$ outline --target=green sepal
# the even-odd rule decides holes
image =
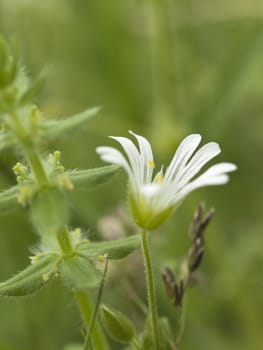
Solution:
[[[67,118],[66,119],[52,120],[44,120],[41,124],[41,128],[43,133],[46,138],[53,139],[62,136],[62,137],[66,135],[66,133],[70,133],[75,129],[79,130],[82,125],[87,123],[89,121],[98,113],[99,109],[98,107],[94,107],[83,112]]]
[[[135,250],[140,246],[140,235],[134,235],[129,237],[121,239],[107,241],[99,242],[94,243],[87,240],[84,240],[77,245],[76,250],[83,255],[90,257],[106,256],[108,260],[109,259],[120,259],[125,257],[131,253]]]
[[[114,165],[108,165],[110,166],[105,166],[97,168],[90,169],[84,170],[79,170],[67,171],[66,174],[74,185],[78,188],[85,189],[91,189],[99,185],[101,185],[109,181],[119,168],[118,166]]]
[[[135,335],[135,330],[133,325],[131,321],[122,313],[118,311],[111,309],[104,305],[100,309],[100,314],[102,323],[105,329],[112,338],[118,342],[126,344],[130,344]]]
[[[56,233],[63,227],[67,224],[69,216],[69,207],[68,202],[64,194],[59,190],[55,188],[48,188],[40,191],[36,193],[32,201],[31,206],[31,216],[32,222],[38,233],[42,238],[45,243],[45,238],[49,239],[50,236],[55,237]]]
[[[157,229],[161,225],[170,217],[175,209],[174,205],[161,211],[155,212],[148,206],[143,197],[134,198],[133,194],[131,192],[128,197],[131,211],[135,222],[138,226],[145,230],[150,231]]]
[[[60,271],[62,278],[66,284],[70,287],[75,289],[90,288],[98,286],[100,284],[102,277],[102,272],[97,269],[94,264],[90,259],[76,255],[71,257],[66,257],[62,262],[60,266]]]
[[[35,98],[39,95],[43,88],[45,80],[45,73],[43,72],[39,74],[29,86],[19,99],[19,105],[22,106],[32,102],[34,99]]]
[[[0,193],[0,211],[10,210],[17,206],[18,206],[17,197],[19,193],[19,189],[18,186],[14,186],[10,188],[1,192]]]
[[[14,145],[16,142],[15,138],[11,135],[12,134],[8,132],[4,132],[0,134],[0,151],[1,151],[9,147]]]
[[[55,275],[60,258],[59,255],[53,253],[45,255],[36,257],[35,262],[19,273],[10,279],[4,282],[0,283],[0,296],[15,297],[21,297],[26,296],[32,294],[36,292],[41,288]]]

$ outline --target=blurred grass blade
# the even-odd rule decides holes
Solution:
[[[17,297],[21,297],[26,296],[32,294],[36,292],[41,288],[53,277],[56,272],[58,263],[60,259],[57,254],[49,254],[38,258],[34,263],[30,265],[24,270],[5,282],[0,283],[0,296]]]
[[[14,186],[10,188],[1,192],[0,193],[0,210],[2,211],[9,210],[14,208],[14,206],[18,205],[17,198],[19,192],[18,187],[19,186]]]
[[[83,112],[67,118],[66,119],[54,120],[46,120],[42,122],[42,132],[43,130],[45,136],[49,138],[55,138],[60,136],[62,137],[67,133],[74,131],[75,129],[78,130],[82,127],[82,125],[87,123],[89,121],[97,114],[100,109],[99,107],[94,107]]]
[[[97,168],[90,169],[84,170],[75,170],[66,172],[72,183],[77,186],[82,185],[83,185],[83,189],[93,188],[96,186],[103,184],[108,181],[110,180],[110,179],[116,172],[119,168],[119,166],[113,165],[108,165],[110,166],[105,166]]]
[[[216,86],[212,103],[207,105],[207,100],[205,104],[197,114],[202,116],[202,120],[205,120],[207,130],[210,130],[210,136],[212,131],[217,135],[220,131],[221,135],[229,125],[228,118],[249,89],[251,84],[255,84],[256,78],[261,73],[260,69],[262,60],[263,44],[263,33],[262,30],[257,32],[252,32],[247,39],[242,41],[242,46],[233,51],[228,63],[224,66],[220,76],[221,79]]]
[[[120,259],[125,257],[131,253],[135,250],[140,246],[140,235],[134,235],[129,237],[121,239],[93,243],[88,241],[84,241],[79,244],[77,248],[78,252],[88,257],[96,257],[102,255],[106,255],[108,259]]]

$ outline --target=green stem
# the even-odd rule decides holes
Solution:
[[[92,316],[93,312],[92,311],[92,303],[89,294],[87,290],[74,290],[74,293],[77,301],[79,305],[79,308],[82,314],[83,319],[86,326],[87,329],[91,323]],[[109,349],[103,332],[99,324],[99,323],[96,322],[92,333],[92,341],[95,349],[98,350],[107,350]]]
[[[106,262],[102,280],[100,286],[98,293],[96,302],[92,315],[86,338],[84,344],[83,350],[89,350],[90,348],[90,342],[92,333],[95,323],[100,304],[103,291],[105,283],[106,273],[107,275],[108,264],[108,260],[106,260]]]
[[[33,141],[26,129],[21,122],[18,115],[15,112],[11,114],[12,120],[12,129],[14,133],[18,139],[22,147],[27,158],[33,173],[34,173],[35,178],[39,185],[48,185],[48,178],[44,168],[40,157],[35,148],[34,142]]]
[[[73,249],[69,234],[67,227],[65,226],[64,228],[57,233],[57,240],[59,244],[62,254],[62,255],[67,256],[68,256],[72,255],[73,251]]]
[[[159,340],[158,319],[157,308],[155,288],[154,283],[153,272],[150,253],[148,245],[148,241],[147,232],[143,231],[141,235],[142,251],[143,251],[146,274],[147,282],[148,301],[150,316],[152,335],[153,340],[155,348],[155,350],[159,350]]]

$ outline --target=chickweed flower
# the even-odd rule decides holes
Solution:
[[[114,164],[119,165],[124,168],[129,178],[129,200],[133,217],[137,225],[146,230],[152,230],[158,227],[168,218],[187,195],[194,190],[201,187],[213,185],[221,185],[227,183],[229,179],[228,173],[237,169],[236,165],[231,163],[219,163],[210,167],[200,175],[199,173],[204,165],[221,152],[219,145],[214,142],[209,142],[197,150],[202,137],[198,134],[192,134],[188,136],[181,142],[172,159],[167,169],[162,168],[154,174],[155,164],[151,147],[147,139],[130,131],[128,132],[137,139],[138,147],[129,139],[125,137],[109,137],[120,143],[125,153],[125,157],[117,148],[102,146],[95,149],[103,161]]]

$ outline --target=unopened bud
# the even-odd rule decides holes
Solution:
[[[121,312],[110,309],[104,305],[101,308],[101,319],[104,326],[109,335],[115,340],[121,343],[128,344],[131,342],[135,335],[135,331],[133,326],[130,320],[124,315]]]

